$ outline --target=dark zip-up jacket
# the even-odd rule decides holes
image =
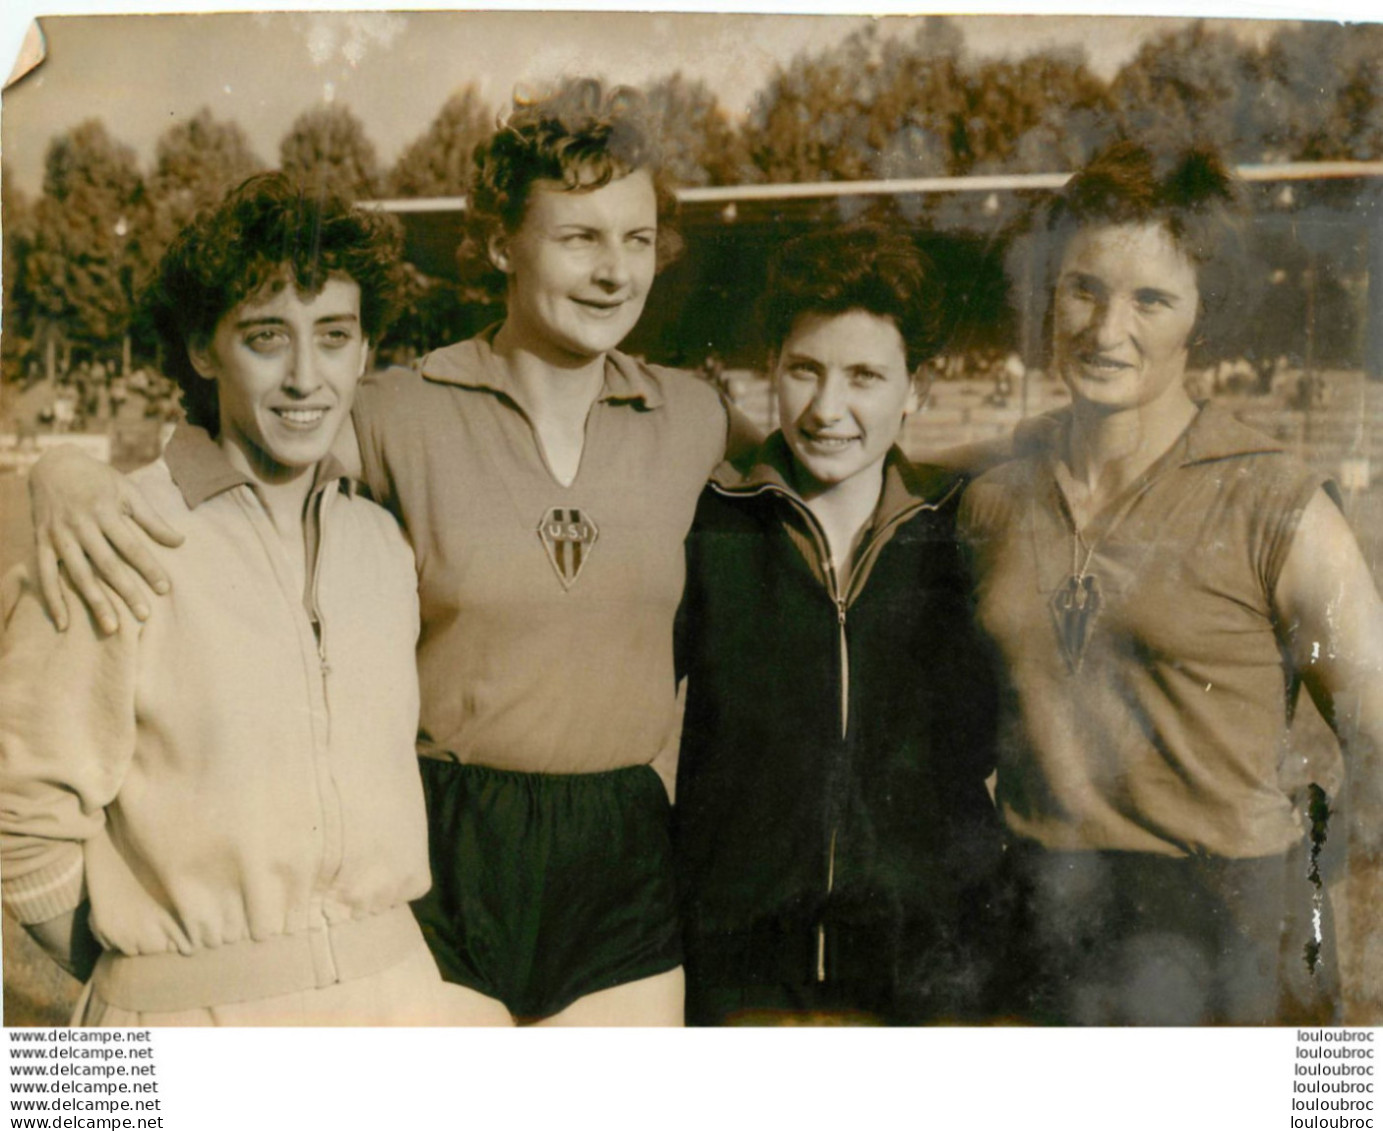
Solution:
[[[688,546],[688,575],[679,635],[679,659],[689,682],[677,782],[677,847],[690,976],[721,982],[891,981],[956,959],[987,933],[1001,851],[999,825],[984,781],[994,768],[995,683],[988,655],[972,628],[969,588],[953,525],[962,483],[947,471],[911,464],[895,449],[888,457],[879,508],[858,549],[847,587],[837,586],[821,528],[789,485],[787,444],[775,433],[746,474],[724,464],[702,496]]]

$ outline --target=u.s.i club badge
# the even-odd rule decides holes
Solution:
[[[548,510],[541,520],[537,531],[550,561],[564,589],[570,589],[577,579],[598,537],[598,528],[592,519],[578,508],[554,507]]]

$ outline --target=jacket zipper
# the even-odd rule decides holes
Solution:
[[[325,628],[318,597],[325,533],[328,488],[318,485],[308,505],[315,515],[316,526],[313,558],[308,564],[307,592],[297,594],[293,604],[308,621],[309,631],[313,633],[321,688],[324,734],[321,741],[329,748],[332,723],[327,680],[330,670]],[[317,921],[326,922],[323,907],[325,895],[340,869],[344,856],[343,848],[338,851],[334,861],[328,861],[324,851],[317,872],[317,880],[309,900],[310,912]],[[319,789],[319,803],[323,811],[336,800],[333,782],[331,795]],[[267,513],[256,497],[256,505],[261,514]]]
[[[316,639],[328,751],[332,740],[333,721],[331,708],[329,679],[331,668],[329,656],[327,623],[322,615],[319,601],[320,581],[325,556],[326,526],[333,492],[326,487],[320,487],[317,496],[315,510],[316,518],[315,559],[312,564],[309,595],[309,602]],[[334,860],[324,860],[322,872],[322,897],[329,890],[339,876],[345,857],[344,828],[343,822]],[[327,772],[327,785],[330,790],[329,794],[323,794],[322,805],[340,805],[340,799],[334,776],[328,763]]]
[[[841,593],[824,532],[814,514],[791,493],[775,484],[763,484],[747,491],[730,489],[713,484],[723,494],[749,496],[765,493],[774,493],[784,498],[802,515],[812,531],[821,561],[825,563],[830,598],[836,607],[841,688],[840,711],[842,744],[848,734],[849,714],[849,661],[847,631],[847,611],[849,600],[858,589],[887,533],[920,510],[937,509],[949,494],[937,502],[920,502],[904,508],[889,518],[873,535],[863,549],[852,573],[848,594]],[[826,939],[824,919],[818,920],[816,932],[816,979],[819,984],[826,981]],[[825,893],[828,900],[834,889],[836,854],[839,825],[832,824],[828,849]]]
[[[330,735],[330,705],[328,697],[328,677],[331,671],[327,646],[327,628],[319,604],[319,587],[322,565],[327,504],[327,492],[320,488],[316,503],[316,548],[309,588],[309,602],[316,639],[324,702],[327,708],[328,739]]]
[[[833,564],[828,571],[832,595],[837,612],[841,694],[840,701],[840,736],[843,744],[848,732],[849,716],[849,657],[846,627],[847,615],[846,599],[839,593],[839,588]],[[830,835],[827,864],[826,898],[828,902],[834,888],[834,880],[838,824],[833,824]],[[818,984],[826,982],[826,942],[823,919],[817,924],[817,963],[816,976]]]

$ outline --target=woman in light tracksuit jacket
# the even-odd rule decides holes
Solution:
[[[335,200],[304,195],[279,174],[253,178],[191,224],[168,251],[150,293],[150,307],[188,410],[160,460],[134,474],[152,506],[186,534],[181,550],[160,554],[176,586],[143,623],[124,610],[117,632],[106,635],[86,616],[61,633],[48,619],[32,578],[22,570],[8,580],[0,670],[0,857],[5,905],[58,962],[89,980],[73,1020],[108,1025],[420,1024],[435,1019],[445,988],[408,906],[429,887],[425,816],[413,742],[419,705],[414,649],[419,621],[413,556],[394,520],[344,480],[328,453],[394,299],[398,238],[392,222]]]

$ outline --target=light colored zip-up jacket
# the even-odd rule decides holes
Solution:
[[[320,467],[309,504],[309,582],[305,593],[252,485],[201,429],[181,426],[161,459],[131,477],[162,515],[187,536],[182,547],[159,554],[174,586],[142,625],[123,609],[119,631],[106,638],[82,616],[63,634],[52,629],[28,574],[11,575],[4,594],[5,632],[0,653],[0,868],[5,906],[23,923],[44,922],[90,900],[92,929],[106,951],[95,972],[95,991],[109,1004],[145,1011],[184,1009],[295,992],[377,973],[412,953],[420,937],[407,904],[429,888],[424,808],[414,748],[418,703],[415,658],[418,618],[413,556],[391,516]]]

